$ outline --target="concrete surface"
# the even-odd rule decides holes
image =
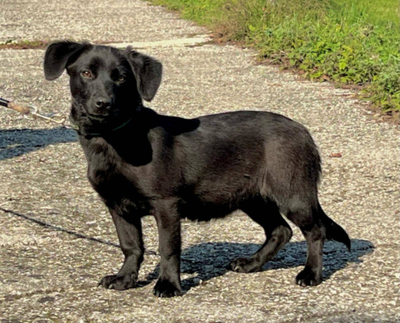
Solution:
[[[144,218],[143,223],[147,251],[140,275],[141,287],[122,292],[97,288],[99,279],[118,270],[122,261],[115,230],[110,217],[87,181],[85,160],[74,131],[38,121],[27,120],[3,108],[0,113],[0,322],[388,322],[399,322],[399,131],[395,125],[379,121],[365,109],[365,104],[352,98],[352,92],[335,88],[327,83],[318,84],[305,81],[274,67],[257,65],[252,51],[234,47],[205,44],[208,32],[162,9],[138,0],[58,1],[1,1],[0,41],[72,39],[114,43],[117,47],[130,44],[163,61],[165,74],[160,91],[150,106],[159,112],[189,117],[224,111],[246,109],[266,110],[281,113],[306,125],[318,143],[323,160],[323,178],[320,190],[321,203],[329,215],[347,230],[352,239],[353,251],[349,254],[343,246],[332,242],[327,243],[324,252],[324,282],[317,287],[305,288],[294,285],[294,277],[302,268],[307,253],[304,239],[296,227],[291,242],[258,274],[237,274],[224,269],[231,259],[252,253],[264,240],[262,229],[240,212],[226,219],[203,224],[183,221],[182,279],[186,294],[180,298],[158,299],[152,295],[159,263],[156,228],[153,218]],[[58,111],[67,115],[69,108],[68,80],[65,75],[55,82],[45,82],[42,69],[43,50],[0,50],[0,96],[21,103],[33,103],[44,112]]]

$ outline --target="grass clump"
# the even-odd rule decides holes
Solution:
[[[48,41],[33,40],[33,41],[26,40],[16,41],[9,40],[3,43],[0,43],[0,50],[3,49],[43,49],[47,47],[49,43]]]
[[[400,111],[400,57],[399,50],[400,30],[398,0],[150,0],[156,4],[163,4],[174,10],[179,10],[184,18],[193,20],[212,29],[224,40],[239,41],[257,49],[260,55],[286,67],[301,70],[309,78],[315,80],[332,80],[339,84],[362,86],[362,95],[386,111]]]

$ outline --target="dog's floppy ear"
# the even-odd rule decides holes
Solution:
[[[54,80],[60,77],[66,67],[71,63],[76,60],[83,51],[91,45],[87,43],[79,43],[67,41],[63,41],[50,44],[46,51],[44,59],[44,70],[45,76],[47,80]]]
[[[151,101],[154,97],[160,85],[162,77],[162,65],[160,62],[153,58],[135,51],[128,47],[126,50],[126,55],[136,78],[138,90],[144,100]]]

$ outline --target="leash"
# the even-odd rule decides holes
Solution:
[[[81,134],[80,130],[78,126],[72,123],[66,125],[67,117],[63,116],[56,113],[44,114],[39,113],[38,108],[32,105],[26,106],[19,105],[7,100],[0,97],[0,106],[13,110],[22,114],[24,118],[34,120],[41,119],[48,122],[52,122],[62,126],[62,127],[72,129],[78,132],[78,134]],[[124,127],[132,121],[132,119],[129,119],[122,124],[112,129],[111,132],[116,131]],[[94,137],[101,136],[101,133],[91,133],[86,135]]]
[[[44,120],[48,122],[52,122],[67,128],[75,129],[73,126],[67,125],[65,123],[67,119],[65,116],[60,115],[56,113],[44,114],[39,113],[38,108],[32,105],[28,106],[23,106],[7,100],[0,97],[0,106],[16,111],[23,115],[27,119],[34,119],[32,120],[40,119]]]

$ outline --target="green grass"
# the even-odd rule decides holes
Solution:
[[[24,40],[15,42],[11,40],[10,40],[3,43],[0,43],[0,50],[3,49],[43,49],[47,47],[49,43],[48,41],[40,41],[36,40],[32,41]]]
[[[257,49],[262,57],[267,58],[287,68],[293,68],[303,71],[304,75],[313,80],[332,80],[338,84],[357,85],[362,87],[362,96],[369,99],[385,111],[400,111],[400,63],[399,44],[400,38],[399,5],[397,0],[220,0],[149,0],[155,4],[162,4],[171,9],[180,11],[183,17],[208,27],[225,40],[239,41]]]

